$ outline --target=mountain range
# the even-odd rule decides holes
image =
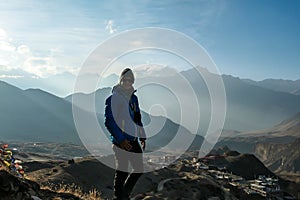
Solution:
[[[299,174],[300,153],[299,149],[300,127],[300,97],[287,91],[277,91],[250,83],[235,77],[222,75],[226,91],[227,105],[227,114],[222,139],[215,147],[227,145],[230,149],[237,150],[242,153],[253,153],[273,172],[292,177],[291,173]],[[95,106],[99,124],[104,131],[104,99],[111,94],[111,86],[99,89],[93,93],[76,93],[63,98],[54,95],[39,89],[31,89],[23,90],[0,80],[0,92],[1,96],[0,103],[0,141],[16,140],[23,142],[27,141],[36,142],[53,142],[82,144],[75,127],[72,111],[72,98],[76,96],[83,99],[95,96]],[[143,87],[138,89],[138,94],[142,108],[142,120],[149,135],[147,147],[148,151],[160,150],[160,148],[168,144],[177,136],[177,140],[169,145],[170,150],[174,151],[180,149],[184,143],[190,143],[190,147],[198,149],[205,139],[200,135],[206,130],[207,120],[211,116],[209,94],[203,79],[192,70],[184,71],[181,75],[188,79],[200,103],[201,111],[204,120],[200,122],[201,129],[195,135],[189,131],[188,123],[183,125],[171,118],[178,114],[178,105],[172,101],[167,101],[163,97],[165,91],[155,87]],[[253,156],[246,154],[232,155],[224,160],[227,168],[238,174],[246,173],[244,169],[254,162],[262,169],[263,165]],[[49,168],[36,175],[41,176],[47,172],[53,179],[58,174],[53,171],[59,172],[65,170],[69,173],[73,171],[69,169],[79,165],[57,164],[46,164]],[[167,113],[170,117],[152,115],[148,113],[151,102],[161,102],[162,105],[166,105]],[[136,81],[141,84],[161,79],[160,77],[145,77]],[[171,83],[176,82],[176,75],[162,77]],[[89,117],[93,111],[78,107]],[[106,131],[104,135],[99,134],[100,139],[109,135]],[[31,147],[36,150],[40,143],[36,143]],[[214,74],[206,74],[210,78],[216,78]],[[184,90],[180,85],[177,87],[178,91]],[[35,158],[41,158],[35,154],[29,154]],[[152,185],[146,177],[146,184]],[[181,103],[188,104],[188,99]],[[51,151],[52,146],[50,145],[47,151]],[[51,156],[56,155],[53,149]],[[111,81],[116,77],[110,76]],[[80,147],[75,150],[81,152]],[[180,168],[184,168],[184,165],[180,164]],[[210,73],[206,70],[201,73]],[[247,175],[253,176],[254,172]],[[94,164],[90,160],[86,162]],[[59,148],[64,149],[65,145]],[[83,156],[88,152],[84,151]],[[21,155],[26,157],[25,153]]]
[[[111,88],[109,87],[99,89],[92,93],[76,93],[63,98],[54,95],[39,89],[31,89],[23,90],[0,80],[0,92],[1,96],[0,103],[1,136],[3,140],[11,139],[43,141],[60,141],[80,143],[74,123],[72,112],[72,97],[88,98],[95,95],[95,107],[99,122],[103,127],[103,121],[104,103],[105,99],[111,92]],[[176,130],[184,130],[186,133],[191,131],[191,124],[199,123],[199,128],[197,132],[192,132],[203,136],[205,135],[211,116],[211,106],[210,95],[204,81],[203,77],[194,69],[190,69],[179,74],[172,74],[161,77],[157,76],[137,78],[135,83],[139,86],[150,82],[154,83],[138,88],[137,94],[140,100],[140,105],[143,111],[143,116],[144,124],[149,124],[153,118],[157,121],[167,121],[166,127],[173,127],[174,131],[169,129],[166,135],[176,133]],[[226,92],[227,108],[224,130],[234,130],[235,133],[244,132],[269,128],[294,115],[300,111],[300,96],[286,92],[280,92],[248,83],[244,80],[227,75],[222,75],[223,80]],[[185,88],[178,81],[179,76],[186,78],[189,82],[196,95],[200,108],[201,120],[191,117],[182,123],[181,117],[182,108],[195,109],[195,105],[191,104]],[[155,103],[162,105],[165,110],[165,116],[159,119],[159,115],[153,116],[148,113]],[[162,82],[169,82],[179,95],[167,92],[168,88],[164,88],[154,84]],[[202,68],[201,74],[207,78],[212,80],[220,77]],[[118,78],[115,74],[101,80],[107,84]],[[185,96],[181,102],[176,101],[176,97],[180,95]],[[81,108],[89,116],[92,111]],[[176,126],[171,125],[173,122]],[[183,127],[178,129],[178,126]]]
[[[162,105],[166,117],[190,130],[193,125],[199,123],[199,127],[198,134],[205,135],[211,119],[211,112],[212,108],[210,96],[206,83],[203,77],[213,82],[221,77],[223,81],[226,93],[227,109],[224,129],[240,131],[250,131],[263,129],[271,127],[288,118],[300,111],[300,96],[287,92],[277,91],[253,84],[242,79],[228,75],[219,76],[210,72],[205,69],[201,69],[201,74],[193,68],[179,73],[172,73],[162,76],[143,76],[142,78],[136,77],[137,93],[139,97],[141,107],[144,111],[148,111],[152,109],[154,105]],[[109,93],[109,88],[113,86],[115,82],[108,84],[112,80],[118,81],[118,76],[114,74],[100,80],[105,84],[103,85],[110,86],[88,94],[78,93],[67,96],[66,99],[70,102],[73,95],[88,96],[95,95],[97,104],[95,105],[97,112],[103,113],[103,97]],[[184,122],[182,122],[182,109],[197,110],[197,105],[190,103],[195,100],[199,103],[199,108],[202,120],[192,117]],[[187,89],[183,78],[187,80],[196,96],[194,100]]]
[[[281,137],[290,137],[299,138],[300,136],[300,112],[298,113],[292,117],[289,118],[270,128],[256,131],[245,132],[240,134],[235,135],[237,136],[254,137],[268,137],[272,138]]]
[[[290,80],[276,79],[267,79],[260,81],[254,81],[250,79],[241,79],[247,83],[249,83],[258,86],[276,91],[285,92],[297,95],[300,95],[300,79],[294,81]]]
[[[223,130],[222,134],[216,146],[223,146],[225,145],[232,149],[237,150],[244,153],[254,153],[255,149],[255,145],[259,143],[274,143],[285,144],[293,142],[300,137],[300,113],[297,114],[284,120],[276,125],[270,128],[253,131],[243,132],[228,130]]]
[[[227,101],[227,111],[225,125],[225,129],[235,130],[242,131],[249,131],[262,129],[271,127],[285,119],[289,118],[299,112],[300,110],[299,104],[300,102],[299,96],[298,96],[283,92],[279,92],[245,83],[241,79],[230,76],[223,76],[226,91]]]
[[[72,117],[72,108],[70,103],[49,93],[36,89],[22,90],[16,87],[1,81],[0,82],[0,94],[1,92],[0,107],[1,112],[0,117],[1,122],[0,131],[2,140],[36,141],[60,141],[79,143],[80,141],[76,133],[76,132]]]
[[[1,81],[0,84],[0,92],[2,97],[0,100],[0,116],[1,124],[0,128],[1,138],[2,141],[8,141],[10,140],[27,142],[25,141],[42,142],[55,142],[81,144],[81,141],[77,133],[73,119],[72,108],[72,104],[67,100],[38,89],[34,89],[22,90],[16,87]],[[148,148],[153,150],[166,145],[177,135],[178,139],[177,142],[171,144],[168,148],[178,149],[180,142],[185,141],[189,142],[191,144],[200,146],[203,141],[203,137],[194,135],[185,128],[164,117],[155,117],[143,112],[143,119],[145,126],[151,122],[152,126],[146,127],[149,133],[151,133],[160,124],[160,129],[155,131],[156,135],[149,135],[148,142]],[[102,106],[102,110],[98,110],[97,113],[99,124],[102,128],[102,130],[106,130],[104,126],[104,118],[103,114],[104,100],[110,94],[110,89],[104,89],[100,91],[99,101]],[[105,135],[99,133],[99,139],[96,141],[106,141],[103,137],[109,137],[109,133],[104,131]],[[88,116],[93,115],[90,111],[81,111]],[[165,122],[164,124],[159,123],[161,122]],[[195,139],[193,144],[194,137]]]

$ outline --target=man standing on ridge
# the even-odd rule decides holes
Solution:
[[[131,192],[138,179],[143,174],[143,150],[145,150],[146,142],[145,143],[146,137],[141,118],[140,110],[137,97],[134,93],[137,91],[133,89],[134,75],[131,69],[127,68],[121,72],[119,83],[113,87],[112,95],[107,98],[105,104],[105,125],[111,135],[111,139],[113,144],[113,149],[115,153],[115,159],[116,167],[114,183],[114,199],[119,200],[124,200],[128,199]],[[129,161],[133,169],[133,173],[128,173]],[[141,145],[141,147],[138,141],[139,138]]]

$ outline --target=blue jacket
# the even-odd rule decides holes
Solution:
[[[138,138],[142,139],[146,139],[146,137],[142,122],[141,121],[141,117],[140,110],[137,96],[133,93],[136,91],[131,91],[130,93],[126,92],[119,84],[113,88],[112,95],[107,98],[105,102],[106,107],[105,108],[105,125],[111,135],[111,139],[113,144],[119,144],[126,139],[130,141],[136,140]]]

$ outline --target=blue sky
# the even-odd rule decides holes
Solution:
[[[26,81],[33,79],[42,79],[47,80],[49,84],[55,85],[49,77],[58,75],[62,77],[66,74],[76,74],[88,55],[100,44],[107,39],[121,32],[135,28],[152,27],[159,27],[173,29],[187,35],[195,40],[204,47],[215,62],[221,73],[256,80],[262,80],[268,78],[278,78],[295,80],[300,78],[300,15],[300,1],[292,0],[288,1],[280,0],[273,1],[269,0],[219,0],[201,1],[197,0],[189,1],[180,0],[148,1],[104,1],[64,0],[42,1],[35,0],[23,1],[12,0],[0,2],[0,76],[2,80],[20,79],[18,86],[22,87],[22,78],[26,77]]]

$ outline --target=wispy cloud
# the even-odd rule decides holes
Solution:
[[[109,20],[105,22],[106,27],[104,28],[109,31],[110,34],[112,34],[116,32],[117,30],[115,27],[115,25],[114,20]]]
[[[13,75],[0,75],[0,78],[5,78],[5,79],[9,78],[10,79],[15,79],[22,78],[25,76]]]
[[[177,70],[174,69],[170,67],[166,66],[164,66],[156,64],[142,64],[144,65],[137,66],[134,70],[135,74],[136,72],[137,77],[141,78],[148,77],[165,77],[174,75],[178,74]]]
[[[53,66],[51,63],[51,58],[49,57],[30,57],[24,61],[24,70],[28,72],[36,75],[39,77],[46,77],[50,75],[53,75],[57,73],[56,66]]]
[[[9,64],[11,59],[12,59],[13,54],[16,49],[15,45],[14,45],[9,42],[9,37],[8,39],[7,34],[5,30],[0,28],[0,65],[7,65]]]
[[[0,40],[2,40],[6,39],[7,35],[5,31],[4,30],[0,28]]]
[[[17,70],[31,74],[30,78],[31,77],[36,77],[43,78],[66,72],[75,73],[79,70],[73,68],[69,66],[64,67],[63,65],[58,66],[55,56],[62,52],[57,48],[53,48],[49,50],[47,54],[42,55],[38,52],[33,51],[28,45],[20,44],[22,45],[17,45],[15,41],[10,38],[4,29],[0,29],[0,68],[1,66],[0,72],[1,78],[19,78],[24,77],[19,75],[15,75],[16,71]],[[3,74],[4,70],[6,72],[11,71],[11,74]]]
[[[50,1],[43,3],[37,0],[22,1],[16,0],[0,1],[0,74],[4,75],[1,71],[6,70],[16,69],[34,73],[35,77],[49,77],[53,75],[68,72],[76,74],[91,52],[110,36],[120,32],[137,28],[150,27],[159,27],[173,29],[187,35],[205,47],[219,66],[221,71],[229,74],[263,78],[267,76],[282,78],[283,73],[288,80],[288,76],[297,78],[299,60],[297,54],[299,47],[298,21],[299,15],[296,10],[295,4],[284,4],[283,2],[273,5],[256,1],[251,3],[231,2],[224,0],[202,0],[176,1],[172,0],[156,1],[91,1],[84,3],[69,1]],[[99,72],[100,61],[112,59],[105,53],[117,51],[127,45],[138,48],[144,45],[141,41],[142,36],[138,34],[132,44],[123,45],[122,41],[106,47],[105,52],[94,59],[95,71]],[[151,56],[148,52],[140,57],[130,57],[130,55],[123,55],[128,59],[117,66],[136,66],[147,61],[173,67],[182,65],[172,61],[166,62],[158,62],[159,58]],[[277,63],[284,63],[284,67],[278,67],[278,70],[269,70],[270,66],[281,66]],[[168,38],[158,35],[155,39],[171,42]],[[110,67],[108,70],[119,73],[122,69]],[[270,49],[274,44],[274,37],[278,43],[277,48]],[[253,55],[253,57],[265,59],[254,59],[246,55]],[[275,23],[273,19],[282,19]],[[257,70],[253,70],[253,66],[257,66]],[[268,23],[268,28],[264,25]],[[17,75],[12,73],[7,75]],[[284,47],[285,51],[281,51]]]
[[[17,52],[18,53],[21,55],[26,55],[30,54],[30,48],[28,46],[24,45],[20,45],[19,47],[18,45]]]

